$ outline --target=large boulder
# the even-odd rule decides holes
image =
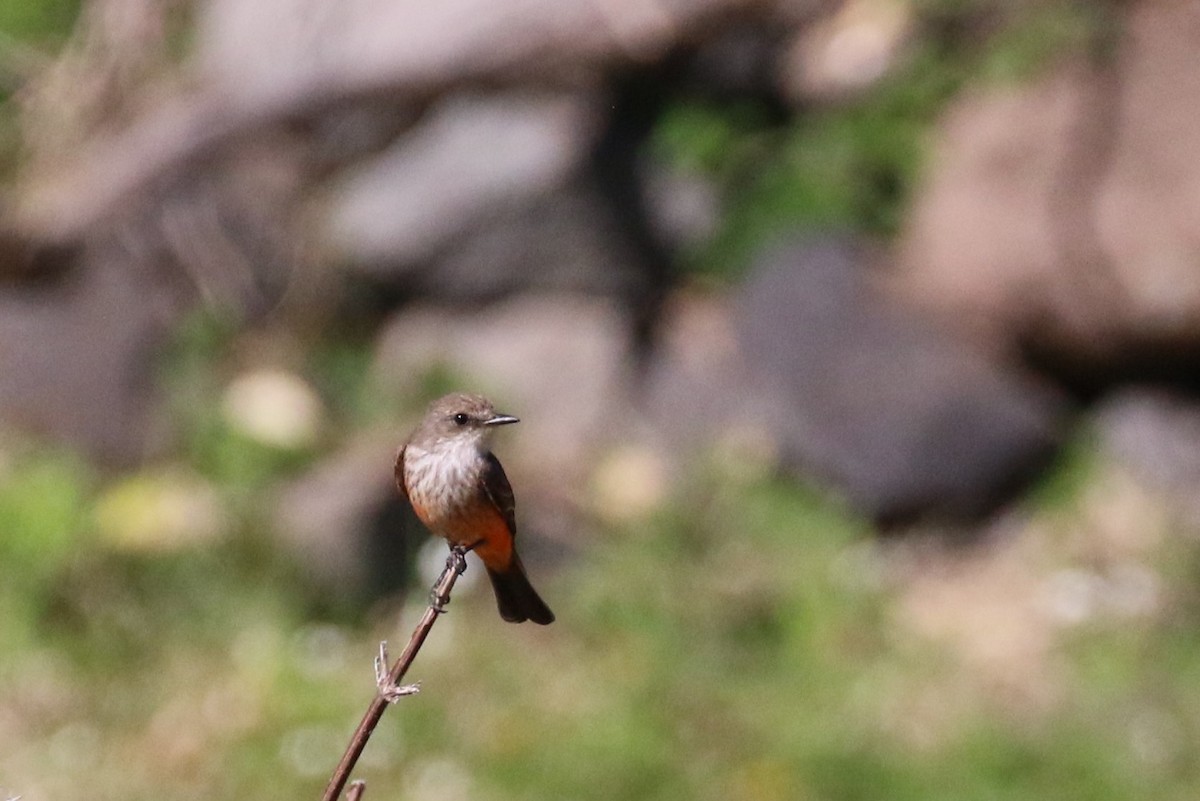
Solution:
[[[1151,2],[1130,5],[1114,52],[1060,64],[1032,84],[971,91],[950,108],[936,136],[932,162],[901,239],[898,289],[952,327],[997,351],[1025,351],[1056,375],[1093,390],[1130,377],[1182,378],[1200,366],[1200,167],[1200,91],[1195,56],[1200,40],[1200,19],[1183,3]]]
[[[966,519],[984,513],[1005,501],[1048,459],[1058,440],[1062,406],[1055,394],[1022,374],[979,353],[953,333],[928,322],[878,289],[867,274],[865,251],[847,240],[828,239],[778,248],[759,260],[742,290],[736,318],[740,348],[748,367],[777,398],[768,427],[778,440],[786,463],[836,486],[852,504],[885,524],[934,515]]]

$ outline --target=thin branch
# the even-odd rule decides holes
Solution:
[[[347,781],[375,728],[388,706],[400,697],[416,692],[416,685],[402,686],[400,682],[423,644],[438,616],[445,611],[454,584],[466,567],[464,549],[454,547],[447,559],[446,565],[433,587],[429,604],[403,652],[385,677],[379,677],[379,691],[368,708],[330,780],[323,796],[323,801],[337,801]],[[347,801],[353,801],[361,796],[366,786],[360,785],[358,790],[352,785]],[[381,645],[381,655],[386,663],[386,653]]]
[[[365,791],[365,781],[361,780],[357,780],[350,783],[349,787],[346,794],[346,801],[360,801]]]

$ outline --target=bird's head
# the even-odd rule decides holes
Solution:
[[[492,434],[498,427],[519,422],[517,417],[497,412],[490,400],[480,395],[468,393],[453,393],[442,397],[432,403],[411,441],[427,449],[446,444],[460,445],[469,442],[482,449],[486,448]]]

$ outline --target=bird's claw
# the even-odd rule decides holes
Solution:
[[[420,691],[420,682],[412,684],[400,685],[393,683],[388,674],[388,658],[386,641],[381,641],[378,654],[374,660],[374,668],[376,683],[380,697],[389,703],[395,703],[402,698],[416,694]]]
[[[429,605],[437,614],[442,614],[446,612],[446,606],[449,602],[449,597],[438,593],[436,589],[430,592]]]
[[[461,575],[466,570],[466,554],[469,549],[461,545],[455,545],[450,547],[450,552],[446,562],[446,567],[453,570],[456,574]]]
[[[447,558],[445,571],[440,579],[430,594],[429,606],[438,614],[446,613],[446,606],[450,600],[448,594],[440,590],[451,572],[456,575],[462,575],[466,568],[466,554],[470,548],[460,545],[453,545]]]

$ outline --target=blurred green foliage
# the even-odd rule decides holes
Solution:
[[[0,0],[0,175],[11,177],[19,167],[20,153],[23,145],[16,104],[10,101],[14,94],[50,57],[53,50],[67,38],[80,11],[80,0]]]
[[[1018,6],[986,0],[924,0],[915,4],[915,33],[899,57],[899,63],[863,95],[818,103],[798,110],[781,123],[767,108],[744,101],[723,104],[687,98],[670,107],[654,133],[653,153],[684,171],[701,173],[715,182],[722,204],[722,217],[715,235],[685,255],[684,267],[694,273],[725,281],[737,275],[770,238],[794,231],[853,230],[888,239],[898,231],[907,203],[919,179],[932,126],[950,99],[968,84],[1026,81],[1069,53],[1089,52],[1112,35],[1113,15],[1106,5],[1063,0]]]
[[[8,37],[25,41],[53,43],[66,37],[78,16],[81,5],[80,0],[0,0],[0,33]]]
[[[688,256],[690,269],[706,275],[736,274],[765,241],[785,231],[853,228],[881,235],[894,234],[904,202],[920,168],[923,138],[934,116],[957,82],[932,53],[916,56],[902,74],[887,78],[867,102],[835,106],[798,115],[794,121],[782,127],[762,124],[766,113],[743,106],[728,108],[693,102],[669,110],[658,135],[658,148],[686,170],[700,170],[714,178],[721,192],[724,211],[717,235]]]
[[[49,582],[69,565],[78,545],[78,534],[86,519],[86,504],[91,475],[77,458],[58,452],[41,453],[18,447],[8,463],[0,469],[0,565],[0,620],[0,651],[15,651],[32,646],[37,641],[36,622],[46,610]]]
[[[387,714],[359,772],[373,793],[415,798],[638,799],[1090,799],[1189,799],[1200,779],[1193,748],[1200,711],[1200,639],[1193,619],[1169,613],[1140,626],[1103,618],[1070,629],[1055,656],[1068,676],[1048,708],[1012,708],[980,686],[954,654],[903,625],[886,554],[851,515],[788,481],[701,476],[657,514],[607,533],[557,576],[537,579],[560,616],[547,630],[501,624],[485,584],[463,585],[410,674],[424,690]],[[310,619],[303,576],[257,532],[253,512],[240,511],[232,536],[204,544],[131,551],[96,536],[88,516],[104,484],[69,458],[28,450],[16,456],[0,481],[0,527],[4,532],[0,592],[4,607],[0,673],[4,686],[25,688],[3,702],[23,723],[0,731],[0,776],[31,798],[122,797],[132,799],[315,797],[373,691],[370,662],[377,639],[403,640],[425,598],[415,589],[402,618],[388,605],[348,623]],[[1200,556],[1194,542],[1175,542],[1161,549],[1169,596],[1191,597]],[[1064,493],[1042,514],[1046,523],[1068,518],[1080,495]]]
[[[232,426],[222,408],[222,394],[238,368],[237,358],[230,358],[238,329],[234,320],[213,311],[202,311],[188,317],[178,328],[162,359],[164,367],[161,378],[166,394],[168,411],[179,441],[174,448],[198,473],[251,504],[258,503],[258,494],[271,484],[309,464],[318,452],[312,448],[280,448],[253,439]],[[355,384],[347,384],[337,396],[347,398],[354,397]]]

